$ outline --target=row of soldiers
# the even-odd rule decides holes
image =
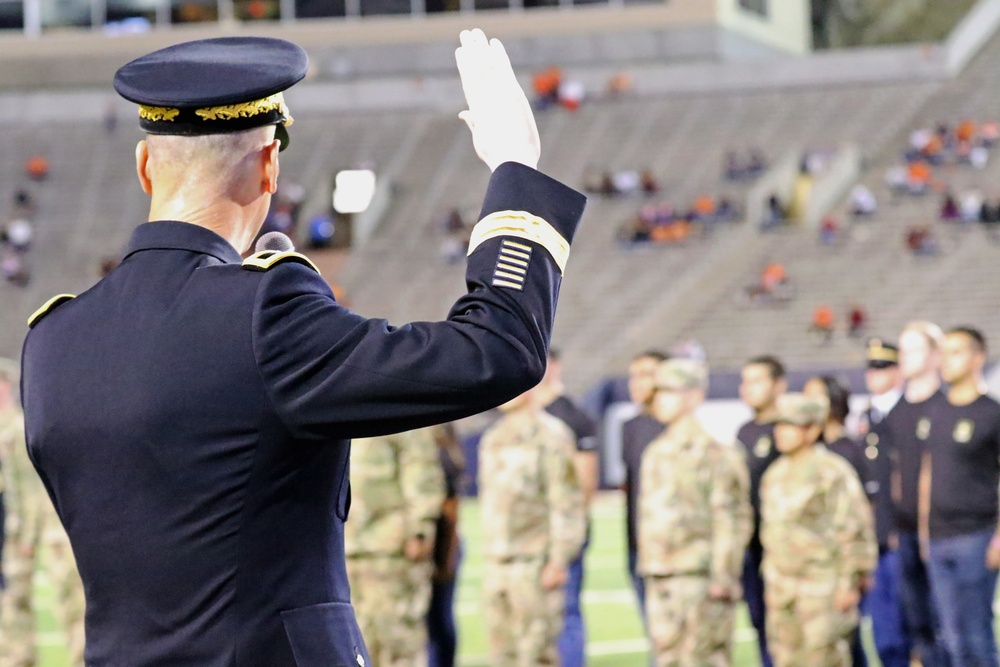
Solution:
[[[730,627],[723,628],[733,612],[717,603],[740,587],[758,635],[762,665],[867,665],[857,629],[858,611],[870,613],[879,660],[886,667],[907,667],[915,657],[926,667],[996,666],[998,662],[993,626],[993,602],[1000,557],[998,490],[1000,483],[1000,405],[986,394],[983,372],[987,351],[984,336],[972,327],[957,327],[946,333],[930,322],[912,322],[901,332],[898,345],[870,340],[865,380],[871,398],[856,427],[857,440],[847,435],[848,388],[828,375],[809,379],[801,394],[789,394],[783,366],[770,355],[750,360],[742,370],[740,394],[755,416],[738,431],[736,452],[713,441],[696,426],[677,427],[686,420],[671,421],[676,399],[666,396],[683,387],[697,403],[705,386],[693,370],[689,385],[674,379],[683,363],[654,352],[637,356],[630,368],[630,392],[642,411],[623,428],[623,454],[628,472],[629,510],[638,525],[630,542],[630,561],[639,563],[634,582],[644,610],[658,664],[728,664]],[[746,517],[745,498],[753,511],[748,534],[734,529],[733,521],[711,513],[722,501],[719,488],[732,490],[726,498],[731,516]],[[665,586],[682,586],[681,572],[700,576],[700,588],[692,582],[687,602],[674,590],[665,597],[678,605],[665,611],[659,601]],[[691,466],[690,450],[682,455],[676,440],[702,443],[702,456],[715,451],[714,465]],[[719,554],[719,548],[732,557],[724,577],[707,554]],[[710,543],[692,560],[699,539]],[[738,491],[746,472],[748,494]],[[745,555],[739,545],[749,535]],[[713,486],[704,480],[728,480]]]

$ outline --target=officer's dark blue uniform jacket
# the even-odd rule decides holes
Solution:
[[[349,438],[397,432],[478,413],[523,392],[542,378],[561,274],[551,255],[538,243],[516,239],[528,259],[523,283],[495,287],[498,258],[506,241],[502,235],[482,242],[469,257],[468,294],[457,302],[445,322],[393,326],[355,315],[336,303],[327,284],[310,266],[284,261],[265,271],[247,270],[234,248],[209,230],[185,223],[160,221],[138,227],[120,267],[86,293],[53,309],[31,329],[24,346],[22,384],[29,452],[68,531],[86,590],[87,665],[146,666],[332,667],[370,664],[349,603],[342,530],[350,499],[348,480]],[[570,241],[584,206],[584,197],[531,169],[508,162],[495,171],[482,212],[526,211],[545,220]]]

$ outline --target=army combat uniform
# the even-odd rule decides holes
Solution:
[[[350,518],[345,524],[345,546],[347,569],[357,619],[374,665],[381,667],[419,667],[427,664],[427,634],[425,620],[430,601],[432,564],[429,559],[412,561],[404,553],[406,541],[418,537],[427,545],[433,544],[435,524],[445,493],[443,473],[438,459],[438,446],[431,427],[396,435],[354,440],[350,472],[353,494]]]
[[[566,567],[580,550],[586,534],[584,499],[573,465],[574,438],[565,423],[541,411],[518,411],[505,415],[483,437],[480,445],[479,482],[484,531],[484,549],[486,573],[484,607],[492,664],[498,667],[533,667],[558,664],[556,640],[561,630],[565,598],[564,586],[545,591],[540,582],[541,574],[547,562]]]
[[[723,667],[730,664],[735,607],[740,597],[739,583],[744,553],[752,528],[748,473],[742,454],[733,446],[719,443],[691,416],[684,416],[648,447],[642,459],[639,507],[639,571],[644,577],[646,589],[646,614],[656,667],[681,666]],[[729,593],[724,599],[709,596],[709,586],[720,586]]]
[[[810,445],[808,450],[780,457],[765,473],[761,485],[763,561],[768,643],[775,667],[850,667],[850,637],[859,620],[857,607],[843,613],[834,606],[837,591],[859,591],[876,566],[877,552],[871,509],[855,470],[844,458],[819,445]]]
[[[68,539],[47,495],[42,482],[32,466],[25,447],[23,418],[17,407],[0,412],[0,458],[3,462],[2,478],[6,507],[5,545],[3,553],[3,570],[7,587],[0,599],[0,667],[33,667],[38,661],[33,593],[35,577],[43,553],[49,577],[55,589],[54,608],[56,619],[67,633],[67,641],[72,665],[83,665],[84,629],[84,601],[82,587]]]

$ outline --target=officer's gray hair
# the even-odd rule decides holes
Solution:
[[[189,185],[204,184],[206,178],[215,183],[239,172],[237,166],[273,139],[274,126],[266,126],[238,132],[195,136],[147,135],[147,148],[154,175],[158,168],[178,176]]]

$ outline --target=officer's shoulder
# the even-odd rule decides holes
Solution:
[[[266,250],[254,254],[246,258],[241,265],[244,270],[259,272],[267,272],[279,266],[305,266],[320,275],[319,268],[306,256],[293,251],[283,251]]]
[[[543,410],[537,412],[537,419],[544,428],[557,434],[561,437],[572,438],[573,434],[572,430],[566,422],[559,418],[550,414]]]
[[[44,318],[60,306],[75,298],[77,295],[69,294],[58,294],[47,301],[30,316],[27,321],[29,328],[33,328]]]
[[[849,461],[843,456],[825,447],[818,450],[817,454],[821,462],[818,469],[825,472],[828,477],[839,481],[846,478],[852,477],[856,477],[857,473]]]

